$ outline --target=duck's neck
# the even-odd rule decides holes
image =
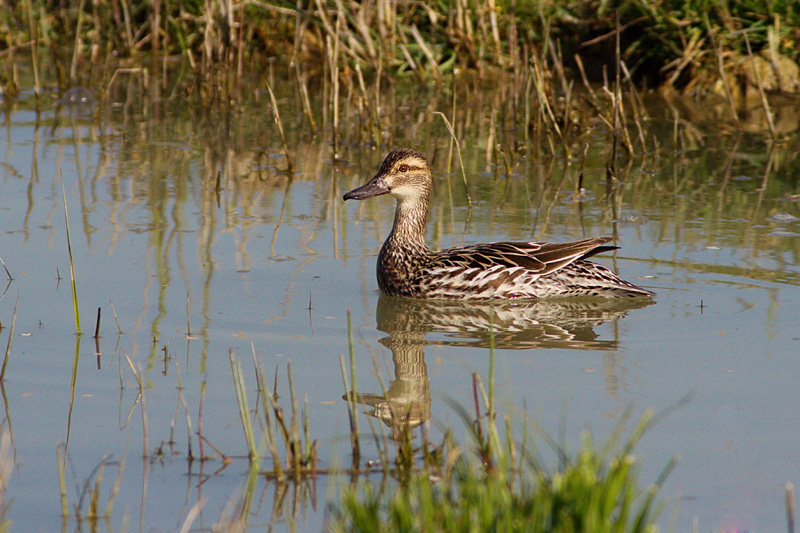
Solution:
[[[387,247],[404,249],[408,253],[428,253],[429,251],[425,243],[425,229],[427,214],[427,203],[422,201],[412,202],[398,201],[392,230],[386,242]]]

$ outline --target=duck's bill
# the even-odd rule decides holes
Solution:
[[[381,176],[376,176],[365,184],[347,193],[343,196],[344,200],[361,200],[389,193],[391,189],[390,189]]]

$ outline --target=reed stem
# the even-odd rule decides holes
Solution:
[[[75,319],[76,333],[79,337],[81,334],[80,318],[77,295],[73,257],[71,246],[70,231],[68,216],[68,212],[65,189],[63,179],[61,175],[62,195],[65,218],[67,242],[69,259],[73,306]]]

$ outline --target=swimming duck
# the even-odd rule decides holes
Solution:
[[[425,227],[432,184],[431,168],[424,156],[410,149],[397,149],[388,154],[376,175],[365,184],[345,194],[343,200],[361,200],[390,193],[397,201],[393,227],[378,256],[377,278],[380,291],[391,296],[446,299],[497,299],[596,296],[611,298],[650,297],[653,293],[621,279],[610,270],[586,259],[596,254],[618,248],[608,244],[613,238],[601,237],[560,244],[531,242],[501,242],[463,246],[437,251],[430,250],[425,244]]]

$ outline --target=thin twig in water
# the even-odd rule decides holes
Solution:
[[[309,295],[308,311],[312,309],[312,299],[313,289],[314,279],[316,279],[320,277],[318,276],[312,276],[311,281]]]
[[[148,457],[148,427],[146,413],[146,408],[143,383],[141,377],[141,368],[138,373],[130,357],[127,353],[123,352],[127,360],[129,366],[137,382],[139,393],[139,397],[141,400],[141,407],[143,430],[143,457]]]
[[[6,273],[8,278],[10,281],[14,279],[11,275],[4,262],[0,256],[0,264],[2,264],[2,266]]]
[[[113,303],[109,300],[112,310],[113,315],[115,319],[118,329],[118,333],[121,335],[123,332],[120,325]]]

